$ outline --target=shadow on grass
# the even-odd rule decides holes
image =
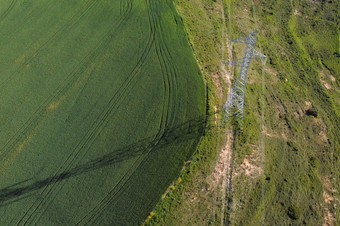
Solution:
[[[153,152],[170,145],[192,139],[197,139],[204,131],[206,123],[206,118],[199,118],[201,119],[191,120],[176,127],[165,130],[165,131],[159,140],[154,140],[154,136],[146,138],[135,143],[114,151],[81,165],[47,178],[36,181],[32,179],[25,180],[7,187],[0,189],[0,207],[8,205],[26,198],[32,196],[32,192],[36,191],[54,183],[62,181],[78,175],[118,163],[142,154],[147,152],[148,150]]]

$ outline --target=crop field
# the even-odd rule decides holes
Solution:
[[[140,223],[146,218],[169,185],[178,175],[184,163],[193,154],[205,126],[206,94],[203,77],[190,49],[181,19],[177,14],[171,0],[56,0],[52,1],[36,0],[0,0],[0,225],[120,225]]]

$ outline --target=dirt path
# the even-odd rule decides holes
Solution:
[[[221,225],[224,225],[225,211],[228,204],[226,199],[230,194],[231,190],[232,172],[232,153],[233,131],[226,131],[225,135],[224,144],[216,161],[215,167],[213,172],[209,179],[210,189],[214,191],[214,201],[213,215],[216,216],[217,205],[216,200],[221,200],[221,205],[220,214],[220,221]],[[225,9],[225,4],[224,0],[221,0],[222,8],[222,15],[223,25],[222,36],[221,61],[232,61],[232,51],[229,44],[228,35],[226,31],[227,25],[226,26]],[[225,64],[221,64],[221,72],[223,79],[227,86],[228,90],[228,95],[230,94],[231,90],[232,67],[229,65],[227,68]],[[227,58],[225,53],[226,49],[228,51]],[[215,111],[217,110],[217,106],[215,106]]]
[[[224,225],[224,221],[225,215],[224,217],[226,207],[229,207],[230,203],[226,200],[227,196],[230,196],[231,191],[232,173],[232,148],[233,135],[232,131],[228,131],[227,134],[227,142],[225,146],[222,150],[220,154],[224,156],[224,164],[222,172],[223,172],[221,191],[222,193],[222,200],[224,200],[222,204],[221,213],[221,226]]]

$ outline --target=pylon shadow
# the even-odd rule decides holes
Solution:
[[[35,181],[31,178],[17,183],[7,187],[0,189],[0,207],[8,205],[26,198],[32,196],[34,191],[36,191],[54,183],[66,180],[72,177],[79,175],[121,162],[140,155],[148,151],[154,152],[162,148],[191,139],[196,139],[203,134],[206,124],[206,117],[200,117],[200,118],[183,123],[173,128],[166,129],[163,134],[158,140],[154,140],[154,136],[148,137],[137,142],[126,146],[118,150],[114,150],[108,154],[102,156],[75,167],[69,170],[60,173],[56,175]]]

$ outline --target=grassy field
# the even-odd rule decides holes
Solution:
[[[303,224],[312,225],[320,225],[326,222],[330,225],[340,222],[339,211],[336,207],[339,203],[339,186],[340,124],[339,109],[340,103],[339,94],[339,73],[340,69],[338,33],[338,12],[339,6],[337,2],[327,1],[281,1],[262,3],[255,1],[254,6],[246,1],[242,4],[234,2],[234,21],[239,18],[234,28],[234,33],[243,33],[242,23],[252,26],[256,21],[260,32],[259,39],[259,44],[269,59],[262,78],[260,65],[255,65],[249,80],[247,102],[248,111],[245,120],[247,127],[246,132],[239,132],[237,138],[247,143],[236,141],[235,147],[238,156],[236,161],[242,165],[243,158],[252,159],[254,164],[263,167],[263,175],[250,179],[243,175],[235,177],[233,204],[234,210],[231,214],[231,223],[236,224],[247,224],[258,225],[262,222],[269,225],[275,222],[297,225]],[[255,136],[261,132],[262,122],[264,127],[263,135]],[[261,110],[263,106],[264,119],[261,123]],[[256,155],[263,159],[256,162]],[[261,148],[261,136],[263,136],[263,148]],[[255,117],[259,123],[253,123]],[[256,144],[255,148],[250,145],[252,143]]]
[[[177,5],[187,30],[198,60],[214,84],[219,84],[215,75],[222,75],[223,71],[219,63],[223,60],[221,35],[223,18],[221,14],[221,6],[225,7],[227,34],[229,40],[247,34],[255,29],[259,30],[257,49],[269,57],[264,72],[260,61],[253,60],[248,74],[245,101],[244,126],[243,131],[234,126],[232,191],[229,197],[214,197],[208,189],[207,179],[213,172],[217,154],[221,149],[221,144],[216,137],[220,137],[220,130],[212,122],[203,140],[208,141],[200,146],[192,159],[190,166],[182,170],[181,183],[175,182],[175,187],[158,205],[146,225],[219,225],[223,223],[230,225],[320,225],[324,224],[333,225],[339,224],[340,186],[340,130],[339,43],[339,6],[337,1],[267,1],[235,0],[215,1],[191,0],[187,1],[177,0]],[[215,96],[208,106],[221,106],[221,102],[225,100],[225,96]],[[242,55],[242,50],[236,45],[233,50],[234,55]],[[218,88],[208,83],[212,92],[217,93]],[[222,202],[228,202],[228,206],[222,214]]]
[[[77,224],[112,225],[136,224],[144,220],[168,186],[178,175],[182,166],[196,147],[205,125],[206,103],[205,87],[202,76],[187,41],[182,22],[171,1],[141,0],[87,1],[63,0],[58,1],[26,0],[0,0],[0,215],[0,225],[72,225]]]

